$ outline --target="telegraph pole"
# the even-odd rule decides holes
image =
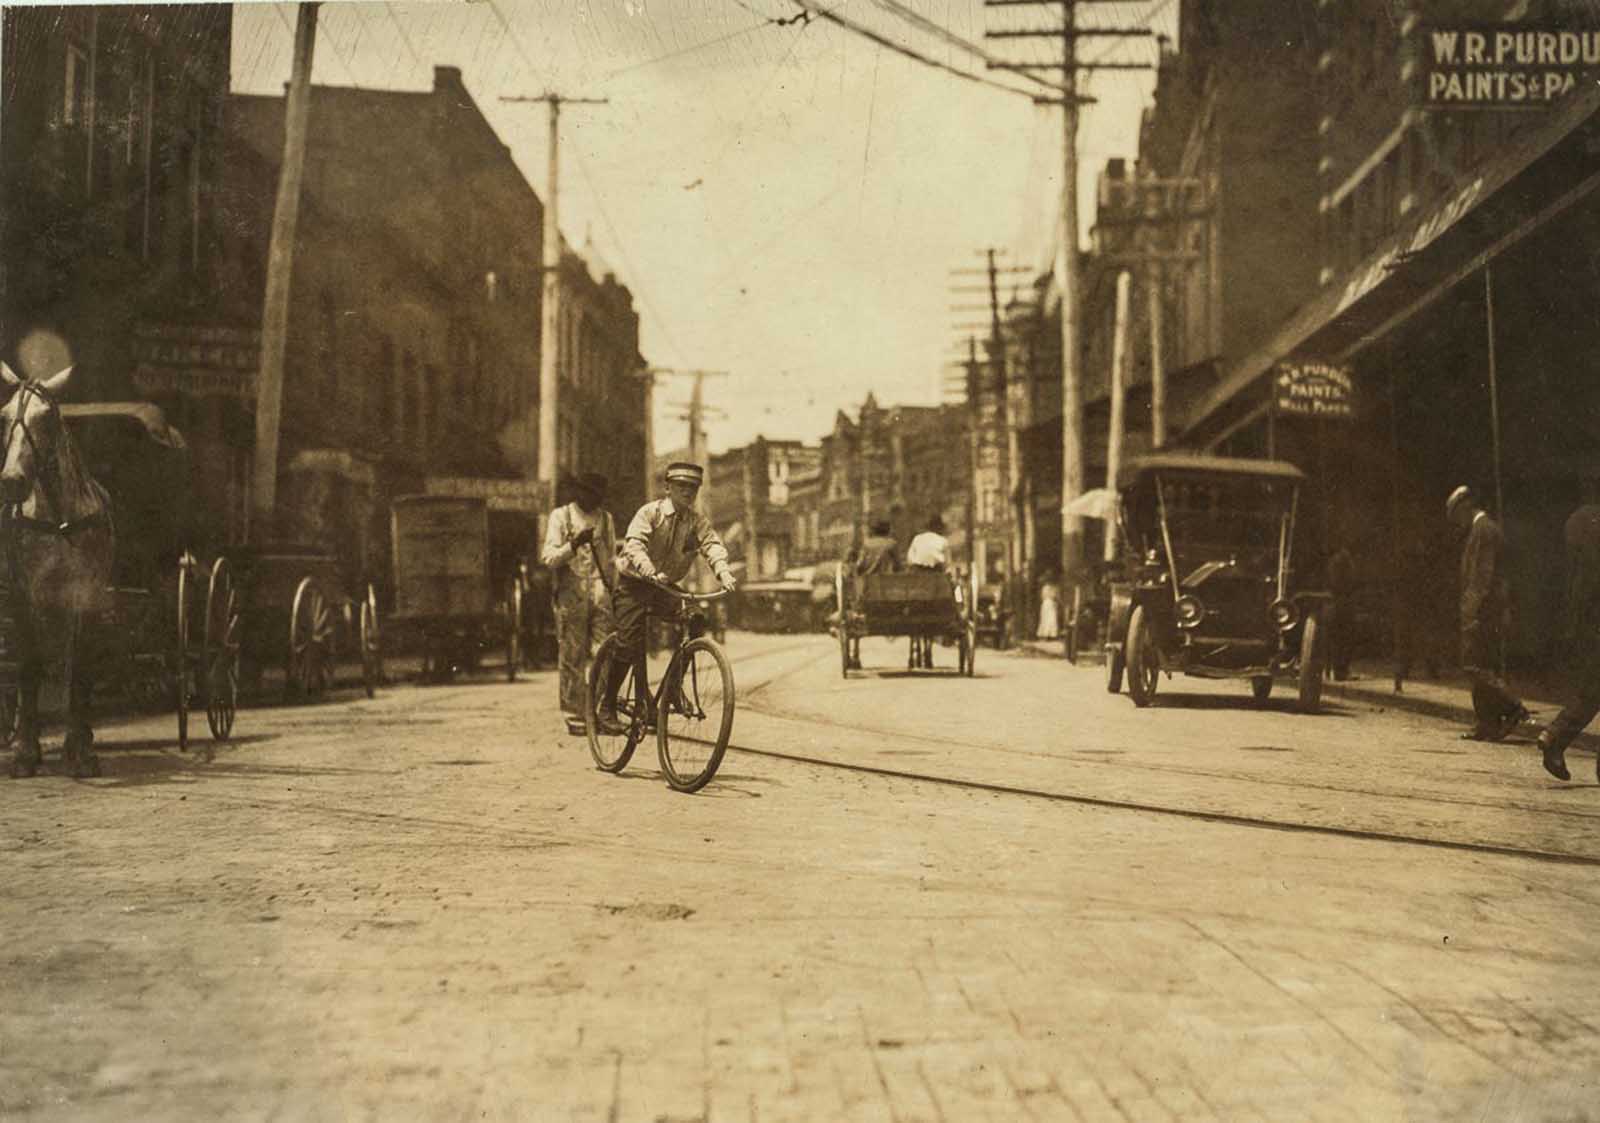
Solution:
[[[503,96],[500,100],[507,102],[545,102],[548,108],[548,166],[546,195],[543,212],[542,259],[541,343],[539,381],[540,398],[537,458],[537,478],[554,489],[558,472],[559,395],[560,271],[561,255],[558,216],[559,168],[559,129],[560,107],[564,104],[606,104],[609,99],[571,98],[550,92],[535,97]]]
[[[298,5],[291,77],[286,99],[284,147],[270,237],[262,317],[261,361],[256,390],[254,475],[250,506],[250,538],[261,541],[275,534],[275,506],[290,290],[306,146],[311,77],[319,3],[309,2]]]
[[[968,350],[967,360],[950,363],[963,369],[970,427],[971,471],[974,514],[969,527],[969,558],[982,580],[987,562],[987,541],[983,532],[989,528],[989,519],[977,509],[981,483],[986,477],[986,437],[991,426],[989,410],[983,405],[987,395],[994,395],[993,429],[998,430],[999,442],[994,449],[994,467],[1001,490],[1014,492],[1018,441],[1010,420],[1003,334],[999,311],[998,286],[1003,275],[1010,279],[1032,271],[1024,266],[1001,266],[995,259],[1006,251],[993,248],[977,251],[986,258],[985,266],[951,269],[952,279],[974,282],[951,284],[951,295],[966,300],[981,295],[988,299],[980,303],[957,303],[950,306],[952,313],[987,313],[986,319],[957,322],[953,327],[965,336]],[[976,356],[976,339],[979,331],[985,334],[991,377],[986,380]],[[1001,517],[1002,527],[1008,529],[1012,520]],[[1004,510],[1009,516],[1009,499]]]
[[[1059,7],[1062,16],[1060,28],[1011,29],[985,32],[988,39],[1060,39],[1061,63],[991,63],[989,67],[1030,74],[1042,71],[1061,71],[1060,98],[1036,98],[1040,104],[1060,104],[1063,109],[1063,177],[1061,201],[1061,241],[1058,251],[1058,281],[1061,297],[1062,409],[1063,413],[1061,563],[1063,588],[1074,582],[1082,565],[1082,517],[1065,513],[1069,503],[1083,492],[1083,399],[1078,342],[1079,334],[1080,287],[1078,254],[1077,139],[1080,106],[1088,100],[1078,94],[1078,72],[1088,69],[1117,70],[1149,69],[1145,63],[1078,62],[1076,46],[1078,38],[1094,36],[1115,37],[1152,35],[1150,28],[1124,28],[1078,27],[1077,5],[1112,2],[1108,0],[985,0],[986,7]]]
[[[1106,468],[1106,488],[1115,494],[1124,440],[1124,421],[1127,378],[1131,277],[1127,269],[1118,273],[1115,296],[1115,314],[1110,392],[1111,396]],[[1109,564],[1116,559],[1117,526],[1115,518],[1107,518],[1102,559]]]

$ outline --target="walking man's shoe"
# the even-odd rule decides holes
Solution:
[[[1459,735],[1461,740],[1470,741],[1492,742],[1499,739],[1491,731],[1487,731],[1477,725]]]
[[[1541,751],[1543,767],[1550,774],[1563,781],[1571,780],[1570,773],[1564,759],[1564,750],[1556,746],[1548,729],[1540,732],[1538,742]],[[1600,764],[1597,764],[1597,776],[1600,776]]]
[[[1496,740],[1503,738],[1513,732],[1523,723],[1531,720],[1532,715],[1520,702],[1515,708],[1507,713],[1502,719]]]
[[[566,729],[569,735],[578,736],[582,736],[586,735],[586,725],[584,719],[577,715],[568,714],[565,719]]]

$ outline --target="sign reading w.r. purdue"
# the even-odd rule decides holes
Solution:
[[[1352,372],[1349,367],[1308,360],[1282,360],[1274,369],[1272,395],[1273,408],[1278,414],[1310,417],[1322,419],[1349,419],[1354,417],[1354,393]]]
[[[1454,26],[1436,24],[1421,34],[1421,105],[1428,109],[1536,109],[1548,107],[1580,84],[1600,73],[1600,29],[1536,27],[1525,24],[1475,24]]]

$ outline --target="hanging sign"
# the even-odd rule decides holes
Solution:
[[[1273,378],[1272,403],[1274,411],[1280,415],[1309,417],[1323,419],[1352,419],[1354,415],[1354,395],[1352,371],[1349,367],[1308,360],[1284,360],[1275,367]]]

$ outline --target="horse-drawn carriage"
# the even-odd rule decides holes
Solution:
[[[527,572],[520,554],[492,548],[491,513],[487,499],[473,496],[415,495],[394,499],[391,508],[395,608],[387,626],[392,638],[399,632],[402,644],[421,648],[424,678],[451,679],[458,669],[477,666],[482,650],[498,646],[504,652],[506,680],[514,682],[523,662],[522,652],[529,612]]]
[[[842,678],[853,668],[859,669],[859,640],[868,635],[908,637],[908,669],[933,669],[932,650],[934,640],[954,643],[958,651],[958,672],[968,676],[974,675],[977,634],[974,587],[970,581],[953,578],[944,571],[928,569],[854,576],[842,564],[835,569],[835,598]]]
[[[39,763],[37,698],[48,663],[60,657],[65,667],[68,727],[65,753],[78,775],[99,774],[87,714],[93,690],[175,709],[179,747],[188,748],[190,707],[203,703],[214,740],[231,734],[237,707],[240,612],[227,561],[219,556],[205,563],[188,502],[194,490],[187,444],[155,405],[144,402],[59,405],[55,397],[66,386],[66,372],[43,382],[20,382],[6,370],[13,393],[4,410],[5,473],[0,518],[0,631],[6,633],[0,669],[0,737],[23,739],[12,765],[13,775],[32,775]]]

